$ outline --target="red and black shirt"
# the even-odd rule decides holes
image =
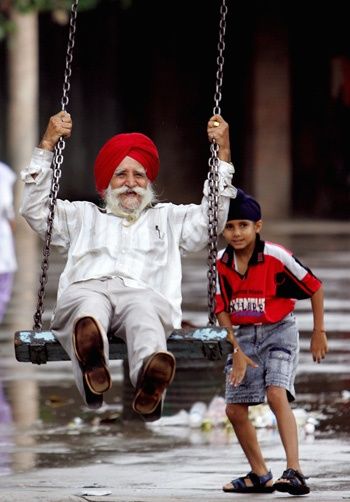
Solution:
[[[261,240],[257,233],[255,248],[246,272],[243,276],[236,270],[234,249],[229,245],[218,254],[217,267],[218,274],[216,304],[216,314],[224,311],[230,314],[232,324],[236,325],[262,323],[266,324],[278,322],[294,310],[296,300],[309,298],[321,287],[321,281],[290,252],[281,245]]]

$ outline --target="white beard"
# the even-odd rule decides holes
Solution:
[[[156,197],[152,185],[149,183],[146,188],[138,187],[131,189],[124,187],[113,189],[109,186],[105,191],[104,198],[106,209],[110,210],[115,215],[124,218],[128,221],[130,225],[137,221],[143,210],[147,207],[156,202]],[[141,201],[136,200],[128,207],[123,206],[122,204],[120,195],[128,192],[132,192],[141,196]]]

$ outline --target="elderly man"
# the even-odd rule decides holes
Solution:
[[[94,172],[97,191],[106,203],[103,209],[90,202],[72,202],[57,200],[52,243],[66,254],[66,264],[59,282],[57,305],[52,324],[52,330],[71,358],[76,382],[79,390],[89,407],[98,408],[103,404],[103,395],[111,386],[108,356],[109,349],[107,333],[120,337],[126,342],[131,381],[136,390],[132,406],[147,422],[160,418],[164,394],[174,377],[176,363],[173,354],[167,351],[167,338],[173,329],[181,327],[181,254],[201,250],[207,243],[208,208],[206,183],[201,204],[179,205],[168,203],[157,203],[152,185],[159,171],[159,158],[156,146],[147,136],[139,133],[115,135],[102,147],[95,161]],[[71,137],[72,121],[69,113],[61,112],[51,117],[39,147],[35,149],[29,166],[22,172],[25,188],[21,213],[30,225],[41,237],[45,236],[48,198],[50,190],[52,151],[60,137]],[[207,132],[210,140],[215,139],[219,146],[220,167],[219,230],[224,229],[230,197],[235,196],[235,188],[230,184],[234,170],[230,160],[229,129],[222,117],[216,115],[209,120]]]

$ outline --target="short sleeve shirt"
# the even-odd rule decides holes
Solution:
[[[229,313],[233,325],[276,323],[293,311],[297,300],[309,298],[321,287],[321,281],[287,249],[280,245],[263,241],[258,234],[254,251],[248,265],[246,273],[242,275],[236,270],[234,249],[230,245],[218,254],[217,266],[218,276],[216,302],[216,314],[224,311]]]

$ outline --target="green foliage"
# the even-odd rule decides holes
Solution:
[[[8,9],[11,7],[21,13],[25,14],[34,11],[40,12],[47,11],[56,11],[63,10],[70,11],[72,3],[72,0],[11,0],[5,4],[1,5],[1,0],[0,1],[0,41],[6,37],[8,33],[15,29],[14,24],[10,21]],[[87,10],[95,8],[102,0],[79,0],[79,5],[78,7],[79,11]],[[6,4],[6,7],[2,6]]]
[[[6,1],[0,0],[0,41],[6,37],[8,33],[15,29],[14,23],[9,18],[9,8],[14,9],[21,13],[25,14],[34,11],[38,12],[51,11],[71,11],[72,0],[4,0]],[[78,11],[79,12],[86,10],[93,9],[100,3],[108,1],[111,2],[116,2],[118,1],[123,9],[127,9],[131,7],[134,1],[135,0],[79,0]]]
[[[52,10],[61,9],[69,10],[71,8],[72,0],[12,0],[12,4],[14,8],[23,13],[29,12],[33,10],[42,11],[48,11]],[[102,0],[79,0],[79,10],[84,10],[93,8]]]
[[[10,32],[13,28],[13,23],[4,15],[0,12],[0,42],[1,40],[1,39],[5,38],[6,34]]]

